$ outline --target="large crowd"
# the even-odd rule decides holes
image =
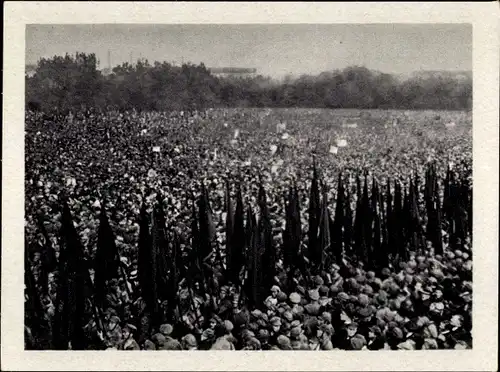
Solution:
[[[104,199],[125,275],[110,282],[100,328],[95,317],[91,317],[85,327],[89,348],[131,350],[293,350],[466,349],[472,347],[472,257],[470,237],[458,247],[450,246],[444,230],[444,253],[436,253],[432,246],[420,252],[411,252],[405,260],[376,271],[345,259],[308,278],[297,276],[293,291],[282,275],[283,260],[277,262],[277,275],[262,306],[250,308],[240,301],[241,287],[222,282],[218,293],[206,296],[184,280],[179,283],[175,323],[166,314],[161,325],[154,325],[144,313],[145,305],[138,291],[137,254],[140,209],[143,204],[150,205],[156,200],[158,190],[164,200],[166,224],[172,227],[179,238],[181,251],[189,251],[191,222],[190,197],[200,193],[200,181],[208,189],[218,243],[223,247],[225,223],[224,201],[226,181],[242,183],[245,203],[257,208],[260,182],[266,190],[275,245],[281,245],[284,216],[283,196],[291,182],[297,185],[303,228],[308,227],[307,211],[313,157],[324,183],[329,186],[328,197],[334,206],[336,178],[340,171],[349,181],[347,186],[355,196],[355,175],[364,172],[381,183],[391,179],[406,183],[410,174],[423,176],[427,165],[432,162],[443,179],[448,167],[465,178],[471,177],[472,150],[471,115],[463,112],[398,112],[368,111],[358,115],[325,110],[284,110],[217,109],[198,112],[151,113],[125,112],[80,112],[62,116],[50,116],[28,111],[26,115],[26,237],[30,265],[36,279],[40,277],[42,239],[48,237],[58,257],[61,222],[60,202],[63,194],[69,204],[75,226],[89,260],[94,257],[98,238],[99,216]],[[55,275],[49,273],[47,289],[39,291],[48,325],[55,312],[56,292]],[[33,336],[29,326],[25,326],[27,348],[35,348],[40,341]],[[223,268],[214,266],[215,281]],[[40,233],[39,215],[47,234]],[[169,313],[168,303],[163,303],[165,314]],[[210,313],[201,310],[209,307],[214,310]]]

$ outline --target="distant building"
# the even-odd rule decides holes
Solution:
[[[228,67],[224,67],[222,68],[209,68],[209,72],[210,71],[212,75],[219,77],[252,77],[256,76],[257,72],[257,69],[253,68],[242,68]]]

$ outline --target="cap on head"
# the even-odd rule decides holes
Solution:
[[[319,294],[322,296],[327,296],[330,289],[327,286],[323,285],[321,286],[320,286],[319,290]]]
[[[381,328],[379,326],[375,325],[369,328],[370,332],[374,333],[377,336],[382,334]]]
[[[172,325],[168,324],[162,324],[160,327],[160,333],[166,336],[168,336],[173,332],[173,328]]]
[[[258,338],[262,340],[267,340],[269,338],[269,334],[268,330],[264,329],[260,329],[258,332]]]
[[[302,329],[298,327],[293,327],[295,328],[292,328],[290,332],[290,336],[293,338],[298,338],[302,332]]]
[[[320,277],[322,276],[316,275],[313,279],[314,283],[316,286],[320,286],[324,284],[324,280]]]
[[[289,299],[291,303],[295,304],[299,304],[301,301],[301,297],[298,293],[294,292],[290,294]]]
[[[325,312],[324,311],[321,315],[321,318],[326,322],[331,323],[332,321],[332,317],[331,313]]]
[[[318,301],[320,297],[319,294],[320,293],[316,290],[309,290],[308,292],[309,298],[313,301]]]
[[[368,306],[364,307],[363,307],[358,310],[358,314],[363,318],[369,318],[373,313],[372,308]]]
[[[292,312],[288,311],[285,311],[283,314],[283,318],[289,322],[292,322],[293,320],[293,316]]]
[[[394,327],[393,329],[392,327],[391,333],[393,337],[399,340],[403,339],[404,337],[403,331],[398,327]]]
[[[348,294],[344,292],[339,292],[337,296],[338,299],[343,302],[347,302],[349,299],[350,298]]]
[[[275,317],[271,318],[270,322],[272,326],[278,326],[279,324],[279,327],[282,323],[281,319],[278,317]]]
[[[136,331],[137,331],[137,327],[129,323],[127,323],[124,327],[124,329],[130,330],[128,331],[132,333]]]
[[[183,337],[183,342],[186,346],[191,347],[195,347],[197,346],[197,342],[195,336],[191,334],[187,334],[187,335]]]
[[[370,299],[367,295],[362,293],[358,297],[358,301],[361,306],[366,306],[370,303]]]
[[[355,350],[361,350],[366,344],[366,340],[364,337],[364,336],[358,334],[353,337],[350,339],[351,347]]]
[[[166,340],[165,336],[160,333],[155,333],[151,338],[152,341],[157,345],[163,345],[166,341]]]
[[[287,297],[286,293],[282,292],[280,292],[277,294],[277,298],[279,302],[286,302],[287,298]]]
[[[262,313],[260,310],[256,309],[252,311],[251,314],[253,316],[257,318],[261,317]]]
[[[290,346],[290,339],[287,337],[283,335],[279,335],[277,339],[277,343],[282,347],[283,346]]]

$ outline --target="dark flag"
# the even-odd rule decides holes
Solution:
[[[401,217],[402,225],[401,232],[403,235],[402,243],[400,247],[399,252],[400,257],[403,261],[407,261],[408,255],[408,251],[412,245],[412,228],[411,223],[412,219],[411,214],[410,198],[406,185],[403,192],[403,196],[402,219]]]
[[[326,187],[323,187],[323,194],[321,206],[321,210],[318,237],[318,250],[320,255],[318,261],[314,263],[316,269],[320,272],[324,270],[325,258],[325,254],[331,250],[330,223],[330,215],[327,206],[328,204]]]
[[[118,249],[115,242],[115,237],[108,220],[105,207],[105,203],[103,201],[100,216],[100,222],[98,232],[98,237],[97,248],[94,263],[94,283],[96,299],[99,306],[104,307],[104,301],[106,294],[106,282],[118,276],[119,258]]]
[[[387,263],[388,263],[387,258],[387,254],[383,251],[382,230],[382,226],[380,213],[376,212],[374,213],[373,232],[373,262],[380,268],[386,267]]]
[[[356,180],[356,188],[357,192],[356,199],[356,207],[354,219],[354,241],[356,253],[356,258],[358,261],[366,263],[366,243],[364,237],[364,216],[363,197],[359,175],[357,175]]]
[[[28,250],[28,244],[25,239],[24,260],[25,267],[24,265],[25,299],[24,303],[25,309],[25,324],[30,330],[33,337],[30,339],[25,336],[26,349],[30,350],[39,349],[43,349],[44,344],[42,339],[46,330],[46,323],[44,311],[36,285],[36,281],[31,268],[32,267],[31,262],[29,259]]]
[[[291,187],[289,187],[288,195],[284,194],[285,218],[285,229],[282,230],[283,246],[282,250],[283,256],[283,261],[285,269],[289,271],[289,276],[293,274],[294,268],[295,259],[294,255],[295,253],[291,245],[292,241],[291,214],[292,205],[293,192]]]
[[[166,227],[166,221],[161,200],[157,200],[157,202],[153,208],[152,228],[151,232],[152,238],[152,249],[155,256],[155,263],[156,267],[155,274],[155,280],[157,288],[157,295],[159,296],[159,300],[165,300],[171,296],[170,292],[172,289],[168,282],[168,245]]]
[[[267,198],[265,190],[262,184],[260,182],[258,199],[260,212],[259,224],[264,252],[262,259],[263,260],[264,280],[267,283],[273,283],[276,273],[276,266],[277,257],[276,248],[273,243],[272,227],[267,202]]]
[[[389,178],[386,185],[385,210],[385,218],[384,229],[386,246],[385,250],[388,256],[390,255],[394,255],[394,250],[395,242],[394,244],[393,223],[393,196],[391,192],[391,182]]]
[[[365,173],[362,193],[360,182],[358,177],[358,202],[356,214],[356,225],[355,227],[356,231],[358,258],[359,260],[369,267],[372,265],[372,232],[373,234],[372,223],[373,219],[371,210],[370,199],[368,191],[368,185],[367,174]]]
[[[300,212],[301,209],[300,204],[300,198],[298,190],[295,184],[293,190],[293,195],[292,199],[290,215],[291,219],[292,245],[294,252],[296,252],[295,259],[303,261],[302,257],[299,258],[300,254],[300,248],[302,240],[302,224]]]
[[[310,193],[309,207],[308,212],[309,216],[308,227],[308,253],[310,261],[314,264],[318,264],[321,259],[321,253],[317,243],[318,230],[319,226],[319,222],[321,211],[320,204],[319,181],[315,161],[313,164],[313,176],[311,184]]]
[[[452,182],[453,175],[449,165],[448,165],[445,178],[444,180],[443,201],[443,217],[448,221],[450,218],[450,208],[452,204],[451,199],[450,201],[451,192],[450,188],[453,181]]]
[[[172,247],[171,264],[169,275],[169,281],[168,283],[171,288],[169,292],[168,303],[169,304],[168,315],[170,319],[167,320],[171,321],[176,322],[175,311],[178,305],[177,300],[177,293],[179,288],[180,276],[183,267],[181,254],[182,255],[179,238],[176,232],[174,232],[173,237]]]
[[[383,205],[381,199],[382,199],[381,195],[377,181],[373,177],[372,182],[371,205],[371,209],[373,221],[372,250],[372,262],[379,268],[387,266],[387,252],[384,252],[385,248],[383,240]]]
[[[337,195],[334,220],[332,233],[331,237],[332,241],[332,248],[334,257],[336,262],[340,263],[342,259],[343,249],[343,243],[345,240],[344,234],[345,204],[345,193],[342,176],[342,173],[339,173],[338,180],[337,191]]]
[[[196,210],[194,196],[192,196],[192,206],[191,229],[191,245],[190,260],[192,264],[189,268],[191,275],[198,276],[202,276],[203,259],[200,252],[200,244],[199,219]]]
[[[442,254],[443,249],[442,236],[441,215],[442,213],[440,199],[437,176],[433,165],[430,165],[426,172],[425,199],[427,218],[427,224],[426,228],[427,238],[432,244],[437,254]]]
[[[141,208],[139,225],[140,227],[138,249],[138,279],[142,297],[146,304],[147,310],[155,318],[159,311],[158,296],[156,277],[157,266],[156,263],[156,255],[153,250],[152,239],[150,232],[149,221],[149,216],[145,204],[143,204]]]
[[[473,227],[473,190],[472,186],[469,187],[468,196],[467,212],[468,216],[468,226],[469,234],[471,242],[472,242]]]
[[[345,254],[352,258],[354,253],[352,249],[352,245],[354,232],[353,225],[353,213],[351,205],[351,196],[349,190],[347,190],[345,205],[344,224],[344,250]]]
[[[200,239],[199,246],[200,250],[199,252],[201,255],[203,261],[212,254],[212,244],[216,237],[216,233],[215,226],[213,222],[212,215],[207,192],[203,180],[201,183],[201,193],[199,201],[199,223]]]
[[[456,190],[457,196],[455,206],[455,217],[457,229],[457,235],[459,244],[457,248],[462,249],[464,248],[465,240],[467,236],[468,226],[467,220],[468,186],[463,178],[459,180],[459,181],[456,187],[458,189]]]
[[[86,314],[86,301],[90,294],[88,284],[90,280],[87,264],[84,259],[84,251],[77,232],[73,224],[73,220],[71,214],[68,204],[64,200],[63,204],[61,234],[61,251],[60,276],[58,286],[57,304],[53,330],[54,342],[55,349],[60,350],[67,350],[69,347],[73,350],[84,350],[86,347],[86,340],[83,328],[87,323]]]
[[[246,279],[245,292],[248,298],[250,306],[258,308],[262,306],[262,298],[261,294],[262,290],[262,253],[259,249],[258,242],[258,228],[255,216],[250,206],[248,206],[247,213],[246,238],[248,254],[247,269],[248,274]]]
[[[243,204],[241,186],[242,185],[238,184],[237,193],[237,197],[234,221],[233,235],[231,239],[232,249],[229,262],[226,262],[227,268],[228,280],[234,284],[240,286],[241,284],[240,277],[241,271],[244,265],[245,234]]]
[[[418,202],[418,194],[415,182],[412,178],[410,178],[409,195],[408,193],[409,203],[409,220],[408,229],[410,233],[410,241],[413,252],[420,252],[422,248],[422,238],[420,218]]]
[[[443,254],[443,248],[442,225],[442,211],[439,193],[438,190],[437,178],[435,181],[436,186],[435,187],[436,191],[435,200],[435,206],[433,211],[435,214],[435,227],[434,225],[435,233],[435,237],[434,235],[435,243],[434,247],[436,254]]]
[[[395,188],[392,213],[391,224],[391,237],[392,235],[391,250],[396,258],[401,259],[401,250],[404,250],[404,239],[403,228],[404,230],[403,200],[401,185],[398,180],[393,183]]]
[[[233,228],[234,230],[234,212],[230,192],[230,186],[228,181],[226,181],[225,209],[226,209],[225,233],[226,239],[226,247],[225,252],[226,258],[226,262],[232,262],[233,246],[232,241],[234,233]]]
[[[371,193],[369,196],[369,207],[370,223],[369,225],[370,229],[369,233],[370,241],[370,247],[369,251],[370,261],[371,265],[376,266],[378,260],[380,255],[380,240],[377,245],[376,238],[375,238],[377,233],[376,230],[375,222],[378,216],[379,211],[378,207],[378,203],[380,198],[378,191],[378,186],[376,180],[372,175]],[[379,230],[380,228],[380,218],[379,220]]]
[[[45,228],[43,218],[40,214],[37,217],[39,229],[41,234],[41,241],[38,242],[40,249],[41,254],[40,256],[41,262],[39,275],[38,279],[38,283],[43,293],[48,293],[48,278],[49,274],[57,269],[58,263],[55,250],[52,246],[49,236]]]

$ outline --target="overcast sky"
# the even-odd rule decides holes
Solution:
[[[101,68],[108,67],[108,49],[110,53],[112,66],[142,57],[150,60],[203,63],[208,67],[242,67],[257,68],[259,73],[276,77],[291,73],[295,75],[305,73],[312,74],[353,65],[363,65],[371,69],[396,74],[404,74],[421,70],[472,70],[472,25],[448,24],[337,24],[235,25],[93,25],[26,25],[26,64],[36,63],[39,58],[77,52],[95,53],[101,62]]]

